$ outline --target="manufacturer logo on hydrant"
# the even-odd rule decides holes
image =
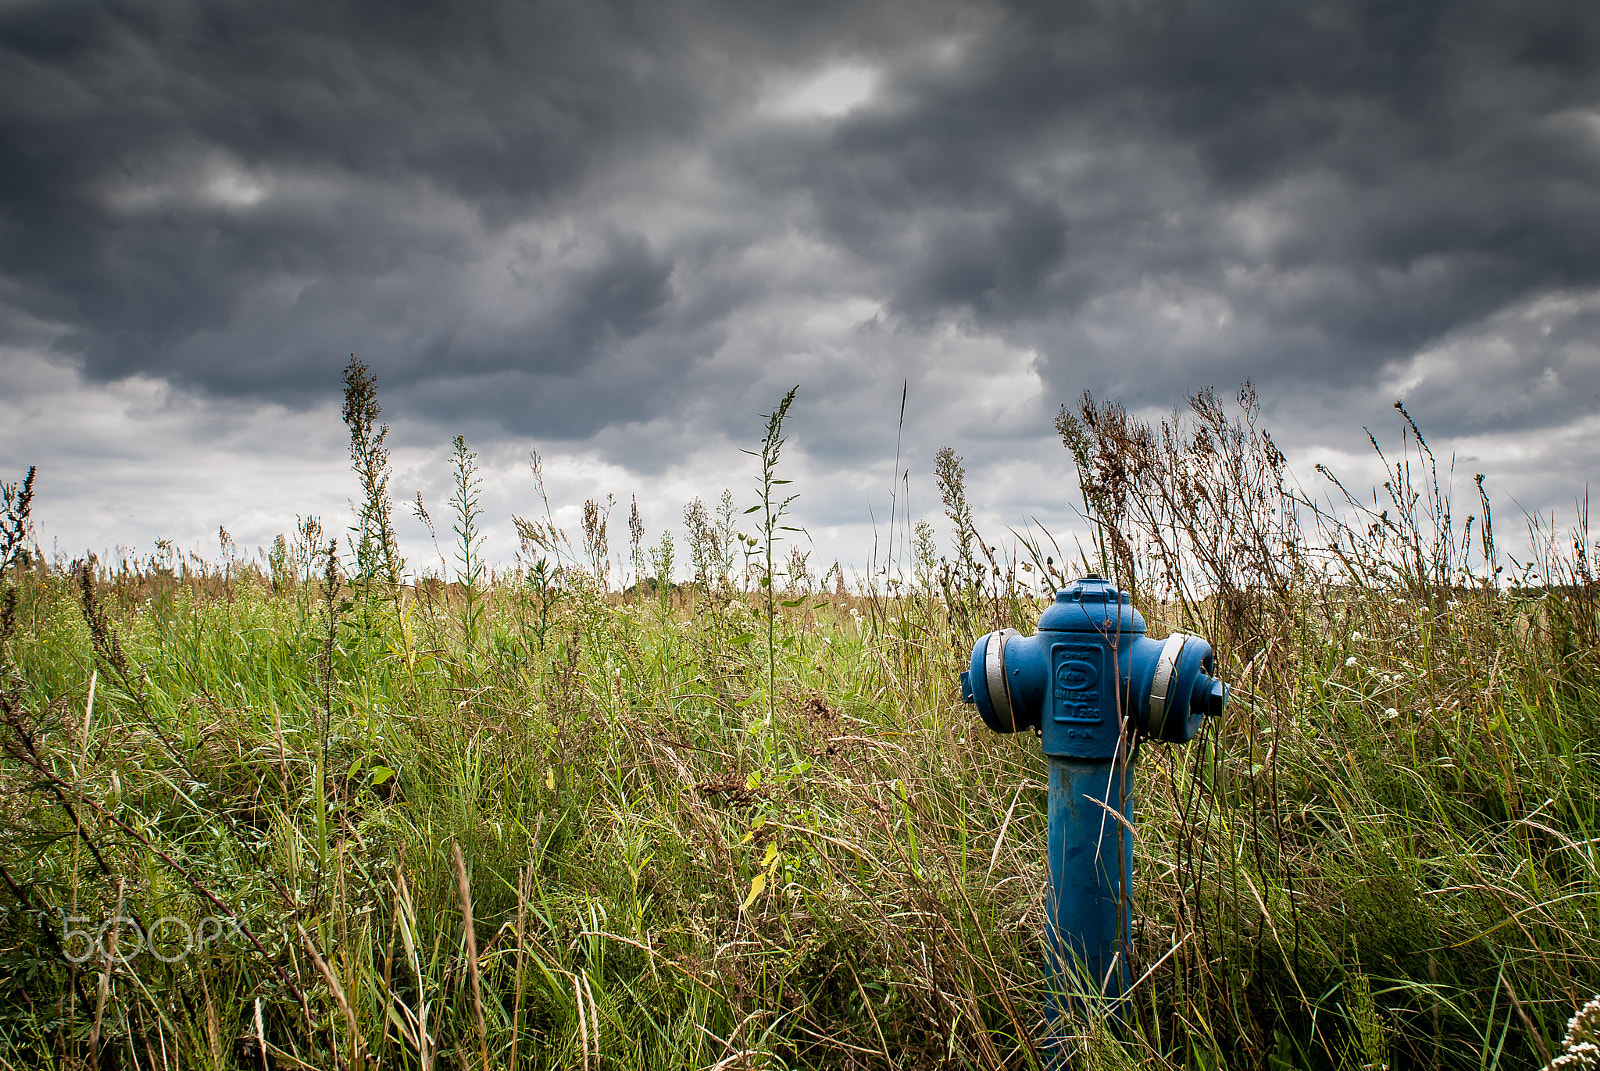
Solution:
[[[1099,679],[1099,670],[1087,661],[1074,660],[1064,662],[1057,671],[1057,686],[1064,691],[1083,691],[1092,687]]]

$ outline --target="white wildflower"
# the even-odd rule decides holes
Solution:
[[[1357,657],[1351,656],[1346,659],[1345,665],[1347,668],[1357,666]]]
[[[1600,995],[1597,995],[1576,1012],[1569,1020],[1564,1038],[1564,1046],[1570,1048],[1588,1038],[1600,1039]]]
[[[1564,1054],[1553,1059],[1544,1071],[1579,1071],[1579,1069],[1589,1069],[1600,1068],[1600,1047],[1590,1042],[1582,1042],[1569,1048]]]
[[[1574,1015],[1569,1021],[1566,1034],[1563,1040],[1563,1052],[1548,1063],[1543,1071],[1567,1071],[1571,1069],[1600,1069],[1600,1047],[1591,1039],[1600,1038],[1600,995],[1597,995]]]

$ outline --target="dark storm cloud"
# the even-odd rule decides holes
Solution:
[[[486,230],[559,201],[602,165],[682,134],[699,108],[675,64],[683,44],[648,15],[595,4],[438,7],[415,5],[38,5],[10,8],[0,21],[0,264],[16,289],[9,303],[66,329],[57,346],[81,357],[90,376],[110,378],[141,370],[225,393],[289,395],[312,384],[326,392],[329,356],[379,334],[401,342],[394,368],[438,362],[506,367],[505,339],[475,351],[451,345],[473,313],[469,301],[439,309],[438,290],[450,290]],[[536,360],[556,368],[582,361],[607,337],[637,335],[660,304],[669,269],[638,236],[615,235],[602,258],[577,258],[526,341]],[[437,218],[439,203],[462,207],[463,219]]]
[[[1044,5],[1009,12],[954,65],[904,69],[885,104],[826,128],[756,132],[728,152],[730,163],[767,188],[805,191],[820,231],[878,266],[893,308],[912,320],[955,315],[1039,349],[1045,381],[1068,397],[1084,384],[1113,389],[1135,400],[1169,395],[1173,381],[1260,379],[1300,385],[1365,376],[1519,300],[1600,281],[1600,18],[1586,5],[1149,4]]]
[[[1600,284],[1600,18],[1584,3],[1186,3],[1170,2],[1011,4],[239,4],[11,3],[0,22],[0,342],[52,347],[99,381],[142,373],[213,394],[307,404],[336,390],[338,365],[354,350],[380,371],[390,411],[576,440],[625,424],[716,419],[749,388],[772,394],[775,358],[818,369],[816,420],[839,429],[824,453],[860,439],[851,360],[911,363],[918,343],[947,325],[1034,351],[1047,407],[1088,387],[1140,403],[1253,377],[1269,398],[1359,384],[1409,389],[1453,429],[1555,421],[1582,413],[1597,374],[1583,294]],[[873,70],[877,92],[847,115],[794,115],[765,103],[774,84],[843,61]],[[852,300],[879,305],[843,353],[828,351],[794,307]],[[1499,402],[1463,403],[1463,377],[1494,386]],[[661,465],[661,450],[642,446],[629,464]]]
[[[9,183],[69,209],[112,169],[160,168],[162,155],[206,145],[226,148],[244,162],[404,178],[420,176],[491,209],[497,200],[549,196],[583,176],[600,155],[620,142],[679,133],[693,110],[676,67],[671,25],[605,4],[524,5],[322,4],[237,5],[56,3],[14,6],[4,17],[4,40],[10,57],[8,143],[16,168]]]

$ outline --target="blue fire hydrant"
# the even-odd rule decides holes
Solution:
[[[1132,748],[1141,738],[1182,744],[1195,737],[1205,717],[1220,715],[1229,697],[1229,687],[1214,677],[1211,645],[1197,636],[1175,633],[1162,641],[1147,638],[1144,618],[1111,582],[1091,575],[1059,591],[1030,638],[1008,629],[981,636],[973,650],[970,668],[960,675],[964,701],[975,704],[985,724],[999,733],[1036,729],[1049,764],[1047,932],[1054,1014],[1088,1006],[1115,1015],[1130,983],[1132,822]]]

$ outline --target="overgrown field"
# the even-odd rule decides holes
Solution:
[[[158,554],[139,562],[50,567],[26,553],[24,488],[6,488],[0,823],[0,1067],[1032,1068],[1042,1012],[1045,763],[1033,738],[991,735],[960,702],[958,674],[977,635],[1003,625],[1030,631],[1051,586],[1093,565],[1131,587],[1156,636],[1179,627],[1210,637],[1235,699],[1186,749],[1144,745],[1137,760],[1135,1009],[1123,1025],[1083,1024],[1073,1066],[1111,1068],[1535,1068],[1561,1055],[1568,1018],[1600,988],[1600,594],[1587,532],[1534,531],[1534,559],[1518,563],[1494,547],[1486,496],[1465,527],[1436,483],[1431,454],[1407,424],[1388,488],[1320,505],[1292,484],[1246,393],[1237,411],[1201,394],[1185,416],[1150,428],[1090,399],[1060,427],[1101,535],[1071,570],[1059,550],[1021,542],[1010,558],[972,531],[956,456],[940,457],[940,483],[957,538],[943,553],[915,526],[886,574],[847,583],[775,553],[785,504],[774,495],[783,410],[769,421],[755,513],[690,521],[695,582],[672,584],[672,544],[633,542],[631,585],[616,591],[599,511],[580,551],[547,521],[523,522],[524,566],[493,576],[476,559],[472,457],[458,440],[457,554],[450,578],[408,576],[386,558],[385,496],[342,555],[310,523],[255,564]]]

